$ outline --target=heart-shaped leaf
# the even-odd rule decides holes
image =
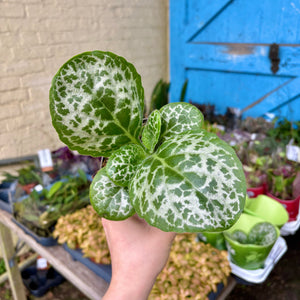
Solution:
[[[129,200],[129,196],[127,190],[124,188],[116,185],[111,181],[107,175],[105,166],[96,174],[90,187],[90,200],[92,205],[95,210],[100,216],[110,220],[123,220],[129,217],[134,214],[134,210]]]
[[[158,142],[160,136],[161,128],[161,117],[159,111],[156,110],[151,113],[143,130],[142,135],[142,142],[145,147],[152,153],[153,152],[155,147]]]
[[[194,131],[201,130],[203,126],[204,119],[203,115],[199,109],[193,105],[188,103],[180,102],[178,103],[171,103],[164,106],[160,109],[161,119],[161,142],[175,135],[177,135],[187,131]]]
[[[248,240],[248,237],[246,233],[240,230],[235,230],[231,235],[230,233],[230,238],[242,244],[247,244]]]
[[[170,138],[160,146],[156,152],[144,160],[137,171],[131,182],[129,192],[131,202],[139,216],[145,219],[149,224],[159,228],[164,231],[188,232],[211,231],[222,231],[233,225],[241,213],[244,206],[246,195],[246,183],[242,166],[233,149],[214,134],[202,130],[197,132],[190,132]]]
[[[134,66],[121,57],[109,52],[94,51],[80,54],[67,61],[60,69],[53,79],[50,91],[50,109],[53,125],[58,133],[61,140],[71,149],[87,155],[108,157],[115,150],[126,143],[139,143],[139,137],[142,126],[142,122],[144,106],[144,91],[141,83],[141,79]]]
[[[253,226],[250,231],[248,237],[249,243],[257,245],[262,245],[266,246],[275,243],[275,242],[277,238],[277,234],[276,229],[274,225],[268,222],[260,222]]]
[[[135,144],[129,144],[123,146],[112,154],[107,163],[106,168],[107,174],[110,179],[117,185],[126,187],[136,171],[138,166],[141,162],[146,156],[144,149],[140,146]]]

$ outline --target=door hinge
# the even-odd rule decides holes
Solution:
[[[271,62],[271,70],[273,74],[277,73],[279,69],[280,58],[279,57],[279,45],[275,43],[274,43],[270,45],[269,56],[269,58]]]

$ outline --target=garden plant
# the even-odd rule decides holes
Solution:
[[[136,213],[150,224],[164,231],[187,232],[212,231],[222,231],[232,226],[240,216],[244,206],[246,191],[245,177],[242,166],[232,147],[215,135],[203,129],[203,115],[195,106],[182,102],[168,104],[150,114],[145,125],[143,125],[144,99],[144,91],[141,79],[134,66],[123,58],[110,52],[94,51],[80,54],[72,58],[61,67],[53,78],[49,96],[52,122],[60,138],[71,150],[75,150],[84,155],[109,157],[106,167],[101,169],[94,178],[90,190],[90,199],[93,206],[100,216],[113,220],[123,220]]]

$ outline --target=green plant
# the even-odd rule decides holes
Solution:
[[[155,110],[159,110],[161,108],[165,105],[169,103],[169,92],[170,84],[162,80],[164,79],[160,79],[155,86],[152,92],[150,102],[150,106],[149,113],[150,113]],[[186,93],[188,83],[188,79],[186,79],[182,86],[179,102],[184,102],[184,100]]]
[[[39,172],[35,166],[31,165],[20,169],[18,170],[18,174],[17,178],[20,185],[26,185],[32,183],[37,183],[42,184],[42,180],[41,176]]]
[[[267,178],[268,186],[270,193],[279,198],[283,200],[290,200],[296,198],[296,196],[294,193],[294,182],[296,178],[299,168],[293,168],[290,163],[277,169],[269,169],[267,172]]]
[[[184,102],[184,100],[187,88],[188,83],[188,79],[187,78],[183,84],[181,91],[180,98],[179,102]]]
[[[3,258],[1,258],[0,261],[0,275],[6,272],[6,268],[5,263]]]
[[[51,226],[55,224],[58,218],[62,215],[72,212],[77,209],[87,205],[89,201],[89,188],[90,184],[87,180],[85,173],[80,171],[78,176],[64,176],[61,180],[53,184],[49,190],[45,188],[40,192],[35,191],[31,192],[29,196],[22,201],[14,203],[14,214],[17,220],[23,223],[34,231],[40,229],[39,235],[51,235]]]
[[[275,119],[274,122],[275,126],[267,132],[267,135],[286,145],[290,142],[291,139],[293,139],[295,144],[300,145],[300,121],[295,122],[291,122],[285,118],[281,120]]]
[[[100,215],[113,220],[122,220],[136,213],[151,225],[166,231],[187,232],[210,231],[221,231],[233,225],[243,210],[246,193],[245,177],[242,166],[233,149],[215,135],[202,129],[203,115],[196,107],[187,103],[170,103],[151,113],[143,128],[144,94],[141,79],[134,66],[121,57],[109,52],[93,51],[77,55],[63,65],[53,79],[50,91],[50,109],[53,125],[62,141],[71,149],[85,155],[110,157],[107,166],[99,171],[93,180],[90,191],[91,203]]]
[[[150,112],[152,112],[154,110],[159,109],[165,105],[168,104],[169,100],[169,91],[170,83],[164,82],[163,79],[160,79],[155,86],[152,92],[150,102]]]
[[[12,174],[8,172],[4,172],[1,174],[3,178],[3,182],[12,182],[18,179],[18,176]]]
[[[277,237],[277,233],[274,225],[268,222],[260,222],[253,226],[248,234],[248,235],[244,232],[240,230],[236,230],[230,234],[230,238],[242,244],[247,244],[260,245],[265,246],[273,244],[276,241]],[[227,234],[229,233],[224,233]]]

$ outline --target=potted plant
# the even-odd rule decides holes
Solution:
[[[17,174],[18,183],[27,194],[31,194],[30,193],[34,187],[38,184],[42,184],[42,180],[41,175],[37,168],[33,165],[28,165],[30,166],[24,167],[18,170],[18,176]]]
[[[61,180],[56,182],[49,188],[44,188],[41,192],[33,191],[26,198],[19,202],[14,203],[14,215],[15,219],[37,235],[41,237],[47,237],[52,236],[53,227],[60,216],[74,211],[85,206],[89,203],[89,187],[90,185],[84,172],[79,172],[79,176],[64,176]]]
[[[298,220],[297,219],[299,211],[300,193],[299,189],[300,181],[300,168],[297,164],[292,162],[284,161],[284,163],[276,168],[269,169],[267,174],[268,184],[268,190],[267,195],[271,197],[281,203],[286,209],[289,215],[289,222]]]
[[[264,268],[265,261],[280,234],[279,229],[271,223],[265,221],[265,220],[255,216],[243,213],[238,221],[229,229],[224,232],[225,237],[230,259],[233,263],[245,269],[251,270],[255,270],[260,268]]]
[[[91,203],[100,216],[113,220],[122,220],[136,213],[151,225],[166,231],[184,232],[221,231],[233,225],[239,217],[243,209],[246,195],[246,183],[242,166],[234,151],[230,146],[215,135],[203,129],[203,114],[194,106],[187,103],[170,103],[151,113],[143,127],[144,93],[140,76],[132,65],[123,58],[109,52],[93,51],[80,54],[72,58],[61,67],[53,79],[49,95],[52,123],[60,138],[71,150],[75,150],[84,155],[109,157],[106,167],[101,169],[94,178],[90,190]]]
[[[246,142],[233,146],[236,152],[243,164],[243,169],[246,177],[247,191],[247,196],[253,198],[257,196],[266,192],[266,168],[270,163],[270,155],[259,155],[255,148],[253,144],[256,144],[256,142],[252,143],[253,142]]]

